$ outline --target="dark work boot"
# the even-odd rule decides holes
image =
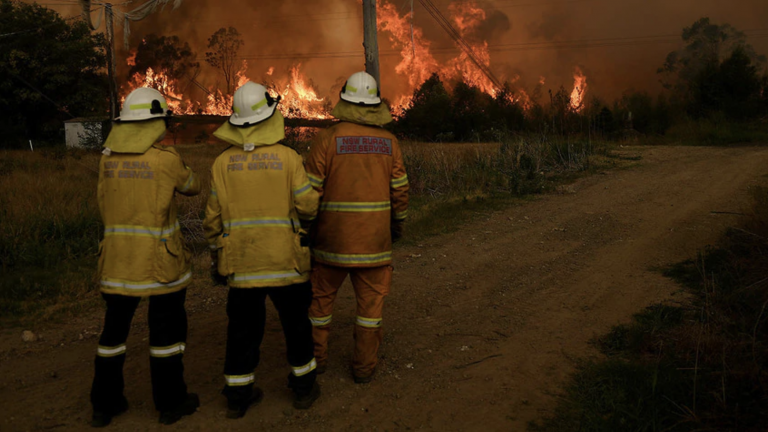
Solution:
[[[373,376],[372,374],[368,376],[362,377],[364,376],[358,376],[353,374],[353,379],[356,384],[364,384],[369,383],[373,380]]]
[[[127,400],[123,397],[120,404],[112,410],[106,411],[98,411],[94,410],[92,417],[91,426],[95,428],[100,428],[108,426],[111,422],[112,418],[118,416],[123,413],[127,411],[128,407]]]
[[[309,409],[313,404],[320,396],[320,388],[319,384],[315,383],[309,392],[301,394],[302,393],[295,392],[295,397],[293,403],[293,407],[296,409]]]
[[[317,374],[320,375],[325,373],[327,369],[327,362],[320,362],[318,361],[315,369]]]
[[[375,370],[370,373],[371,374],[365,375],[361,375],[357,374],[354,368],[355,367],[351,367],[352,376],[353,376],[354,383],[359,384],[363,384],[370,383],[373,379],[373,375],[374,377]]]
[[[176,409],[161,412],[159,420],[160,423],[166,425],[170,425],[175,423],[180,420],[183,416],[187,416],[195,413],[200,404],[198,395],[193,393],[189,393],[184,401],[175,408]]]
[[[238,419],[244,417],[247,411],[250,407],[258,404],[262,401],[263,397],[263,391],[257,387],[253,387],[251,396],[244,402],[238,403],[228,402],[228,409],[225,417],[232,419]]]

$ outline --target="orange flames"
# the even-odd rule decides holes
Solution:
[[[577,66],[574,71],[574,88],[571,94],[570,102],[571,104],[571,108],[576,112],[581,112],[584,108],[584,101],[587,89],[587,77],[582,73],[581,69]]]
[[[289,80],[275,83],[276,82],[269,83],[270,89],[278,93],[283,100],[279,106],[283,114],[287,117],[321,119],[325,119],[330,118],[329,105],[325,101],[325,99],[318,96],[312,84],[309,82],[301,71],[301,63],[291,66]],[[274,71],[271,67],[267,75]]]
[[[399,117],[410,107],[414,92],[433,74],[438,74],[443,81],[449,84],[461,81],[482,91],[493,97],[499,96],[502,90],[482,69],[491,69],[491,57],[488,42],[474,36],[489,16],[474,0],[455,1],[448,6],[448,16],[453,26],[472,49],[474,58],[484,67],[478,67],[464,50],[444,62],[437,61],[432,52],[432,43],[425,36],[421,28],[411,26],[410,12],[401,16],[396,5],[384,0],[378,0],[378,27],[388,38],[392,46],[400,52],[401,59],[395,68],[395,73],[403,77],[407,84],[398,94],[391,95],[393,113]],[[263,79],[274,96],[280,95],[283,99],[279,107],[285,116],[295,118],[330,119],[330,97],[321,97],[314,85],[301,70],[301,63],[296,63],[282,75],[274,66],[266,68]],[[200,88],[205,88],[197,82],[181,83],[169,78],[161,72],[149,69],[144,73],[136,73],[123,88],[123,97],[136,87],[147,86],[155,88],[165,95],[172,110],[178,114],[230,115],[232,111],[232,97],[213,87],[206,88],[207,97],[203,102],[194,102],[184,95],[193,83]],[[574,73],[574,86],[571,96],[571,108],[576,112],[583,111],[587,89],[587,78],[577,66]],[[504,96],[528,110],[535,103],[520,85],[520,76],[500,76],[501,81],[509,84],[514,93]],[[244,61],[237,75],[237,88],[248,81],[248,64]],[[533,94],[539,94],[545,82],[543,75],[538,81]],[[135,65],[136,51],[127,60],[129,66]]]
[[[460,80],[494,97],[500,93],[501,89],[470,59],[468,54],[463,51],[456,57],[441,65],[430,52],[431,42],[426,40],[421,29],[414,26],[411,32],[410,13],[401,16],[396,7],[391,3],[380,2],[377,13],[379,29],[389,32],[389,41],[401,50],[402,59],[395,69],[396,73],[407,77],[410,88],[406,94],[396,97],[393,109],[395,115],[400,116],[410,105],[413,91],[420,86],[433,74],[437,73],[444,82],[454,82]],[[484,22],[487,18],[486,12],[473,0],[453,3],[448,7],[454,26],[464,40],[468,42],[476,59],[486,68],[490,68],[491,61],[488,42],[472,40],[471,36]],[[520,103],[526,109],[532,105],[532,101],[524,90],[515,87],[514,94],[508,96],[512,102]],[[506,79],[513,86],[519,79],[519,75]]]
[[[209,88],[206,103],[194,102],[185,98],[183,92],[178,89],[179,83],[162,73],[156,72],[150,68],[144,73],[136,73],[123,89],[123,99],[131,91],[139,87],[152,87],[161,92],[166,98],[170,108],[176,115],[218,115],[227,116],[232,113],[233,96],[224,94],[218,89]],[[278,106],[284,116],[295,118],[324,119],[330,118],[330,109],[324,98],[320,98],[311,83],[301,71],[301,64],[297,64],[291,67],[287,78],[271,81],[266,84],[274,96],[281,95],[282,103]],[[247,75],[248,67],[247,62],[243,61],[241,68],[237,73],[237,89],[250,80]],[[274,67],[269,67],[266,76],[272,76],[274,72]],[[129,63],[135,60],[135,53],[128,58]]]

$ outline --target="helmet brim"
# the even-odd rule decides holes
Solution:
[[[276,103],[270,112],[260,115],[256,115],[248,117],[240,117],[233,113],[229,118],[229,123],[237,127],[250,127],[262,123],[267,120],[268,120],[274,115],[277,110],[278,103]]]
[[[161,115],[154,115],[147,117],[135,118],[127,117],[129,118],[118,117],[114,120],[117,122],[127,123],[128,122],[141,122],[145,121],[170,118],[171,116],[167,114]]]
[[[366,99],[349,96],[342,93],[340,95],[340,99],[345,101],[356,105],[375,106],[382,104],[382,99],[378,96],[374,99]]]

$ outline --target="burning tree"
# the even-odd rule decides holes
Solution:
[[[211,51],[206,52],[206,62],[213,67],[218,69],[223,74],[226,85],[225,94],[233,94],[237,70],[237,53],[244,43],[241,35],[236,28],[230,26],[227,28],[222,28],[215,32],[208,40],[208,47]]]
[[[159,36],[155,34],[149,34],[142,41],[129,64],[129,76],[133,77],[137,73],[144,74],[150,68],[156,73],[162,74],[173,80],[181,81],[186,79],[190,81],[196,78],[200,70],[200,64],[194,60],[196,56],[187,42],[183,42],[176,36]]]

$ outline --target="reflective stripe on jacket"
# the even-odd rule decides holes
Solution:
[[[321,201],[314,238],[313,256],[317,261],[330,265],[342,267],[376,267],[390,264],[392,259],[390,225],[392,220],[403,221],[407,216],[409,186],[402,155],[397,139],[383,128],[342,122],[318,134],[314,142],[306,166],[311,184],[320,193]]]
[[[212,250],[218,250],[219,273],[228,277],[230,288],[276,287],[309,281],[310,260],[309,247],[302,245],[302,239],[307,233],[301,227],[300,220],[311,220],[316,216],[318,207],[318,194],[314,191],[306,174],[301,156],[291,149],[279,144],[257,146],[254,151],[247,152],[240,147],[233,146],[223,152],[215,161],[212,170],[212,187],[206,210],[204,225],[205,234]]]
[[[101,158],[98,187],[98,202],[105,230],[103,240],[100,245],[99,278],[102,292],[132,296],[146,296],[172,293],[183,289],[191,282],[190,253],[185,249],[177,217],[177,210],[174,200],[175,191],[189,196],[199,194],[201,187],[198,178],[184,163],[175,149],[155,146],[143,154],[112,153]]]

